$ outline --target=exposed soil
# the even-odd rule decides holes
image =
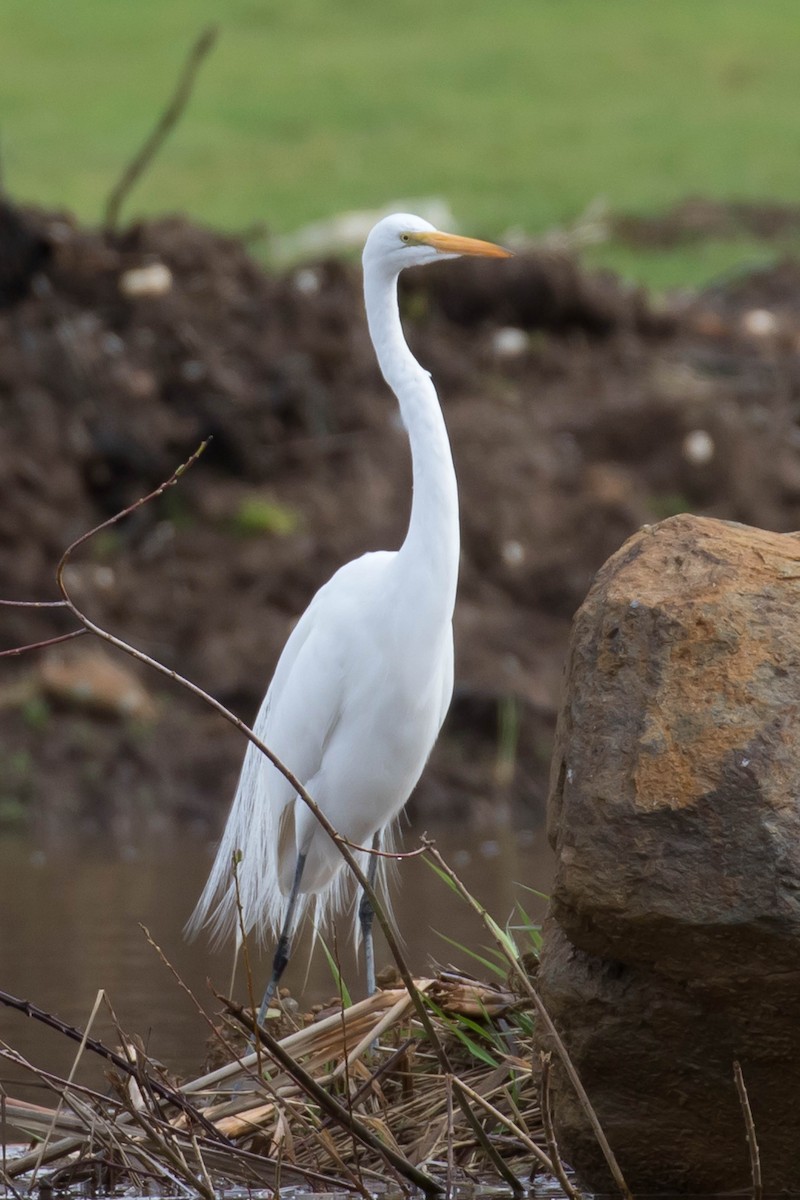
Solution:
[[[173,218],[134,227],[114,237],[79,228],[68,217],[3,209],[0,221],[0,596],[52,600],[54,566],[69,541],[163,481],[210,434],[214,442],[178,486],[81,550],[71,571],[72,587],[95,619],[201,684],[247,719],[252,718],[292,621],[338,564],[367,550],[399,544],[409,508],[409,467],[405,439],[365,333],[357,267],[330,261],[277,276],[265,273],[240,243]],[[530,823],[541,813],[568,626],[598,567],[636,527],[685,509],[782,531],[800,527],[800,266],[789,262],[669,311],[607,276],[583,274],[569,258],[525,254],[506,263],[457,262],[408,277],[402,291],[408,340],[437,383],[453,443],[463,507],[463,563],[457,615],[457,690],[451,717],[413,804],[426,818],[470,809],[475,819],[506,802]],[[167,818],[217,828],[232,792],[243,746],[239,735],[188,695],[122,660],[147,691],[143,700],[87,695],[98,650],[84,638],[68,647],[5,661],[0,676],[4,762],[0,770],[0,818],[54,830],[106,827],[126,838]],[[70,628],[64,613],[5,609],[2,621],[4,645],[27,643]],[[162,294],[137,294],[129,270],[156,263],[169,267]],[[72,689],[52,682],[67,668],[89,676]]]

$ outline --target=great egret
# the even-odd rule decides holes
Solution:
[[[408,532],[399,551],[369,553],[343,566],[317,593],[287,640],[253,730],[304,785],[337,831],[351,842],[377,849],[417,783],[449,707],[453,686],[453,616],[459,560],[458,490],[446,428],[432,380],[411,354],[402,334],[396,286],[401,269],[465,254],[508,258],[509,252],[491,243],[439,232],[423,218],[398,213],[380,220],[369,234],[362,257],[367,322],[382,374],[397,398],[412,454],[413,498]],[[343,861],[335,845],[277,769],[251,743],[247,749],[236,795],[207,884],[188,926],[192,933],[208,922],[217,936],[236,931],[238,918],[232,868],[234,854],[241,852],[237,873],[244,928],[262,938],[280,931],[271,977],[261,1009],[262,1020],[289,957],[291,938],[312,899],[317,920],[340,907],[344,897]],[[374,991],[370,906],[362,899],[359,914],[366,958],[368,991]],[[374,880],[378,855],[367,853],[364,868]]]

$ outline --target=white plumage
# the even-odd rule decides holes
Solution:
[[[464,253],[502,257],[508,253],[492,244],[440,233],[421,218],[401,213],[381,220],[368,236],[363,257],[365,300],[369,329],[384,378],[396,394],[412,450],[413,498],[408,533],[399,551],[371,553],[345,565],[318,591],[288,639],[253,730],[305,786],[337,831],[353,843],[369,847],[376,835],[385,836],[419,778],[449,707],[453,685],[452,621],[459,560],[458,498],[454,469],[443,417],[430,376],[413,358],[403,337],[397,300],[397,278],[402,268]],[[207,922],[218,937],[236,930],[237,918],[231,866],[235,851],[242,852],[237,871],[245,928],[265,938],[282,930],[289,939],[311,901],[318,919],[342,905],[344,889],[343,861],[334,844],[278,770],[248,744],[238,788],[211,874],[188,927],[192,933]],[[296,903],[288,910],[294,883]]]

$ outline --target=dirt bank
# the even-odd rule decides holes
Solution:
[[[238,242],[171,218],[108,237],[78,228],[65,216],[2,211],[0,223],[0,595],[53,599],[53,566],[69,540],[159,483],[210,433],[214,440],[201,461],[174,490],[95,542],[75,561],[73,586],[96,618],[251,718],[293,619],[316,588],[343,561],[368,549],[399,544],[408,512],[409,471],[405,441],[365,332],[357,268],[336,261],[269,276]],[[540,815],[569,621],[602,561],[639,525],[684,509],[784,531],[800,527],[798,432],[800,268],[789,263],[668,311],[607,277],[583,275],[569,259],[530,255],[503,264],[449,263],[406,280],[403,295],[408,340],[437,383],[453,443],[463,505],[463,562],[457,618],[457,690],[452,715],[414,804],[427,817],[461,809],[467,794],[475,818],[506,801],[530,822]],[[242,748],[237,735],[179,691],[140,673],[148,697],[133,719],[113,699],[86,708],[86,690],[53,685],[53,664],[41,655],[5,661],[0,674],[3,765],[0,769],[0,820],[47,829],[108,827],[124,838],[167,819],[216,828],[231,793]],[[5,610],[3,644],[29,642],[69,627],[60,614]],[[168,269],[142,276],[130,273],[159,263]]]

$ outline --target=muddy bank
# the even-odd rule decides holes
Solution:
[[[338,564],[368,549],[398,545],[408,516],[409,464],[393,401],[378,375],[362,317],[358,269],[338,261],[267,275],[240,243],[172,218],[137,227],[112,238],[78,228],[66,216],[2,212],[0,225],[0,595],[53,599],[53,566],[68,541],[160,482],[209,434],[214,442],[179,487],[96,541],[75,561],[72,585],[95,618],[203,685],[247,719],[252,717],[293,619]],[[463,561],[457,619],[457,685],[452,714],[414,803],[423,816],[461,811],[466,794],[476,820],[502,803],[530,822],[541,815],[568,626],[598,567],[637,526],[685,509],[778,530],[800,527],[798,435],[800,268],[790,262],[671,310],[605,276],[585,276],[568,258],[530,255],[507,264],[452,263],[406,279],[403,294],[408,340],[437,383],[453,443],[463,509]],[[46,829],[107,827],[125,837],[167,819],[215,829],[231,795],[242,749],[238,736],[180,692],[140,674],[148,704],[132,716],[114,702],[85,707],[85,691],[58,689],[42,656],[5,661],[0,678],[2,717],[1,820]],[[2,622],[4,645],[29,642],[68,627],[59,615],[6,610]]]

